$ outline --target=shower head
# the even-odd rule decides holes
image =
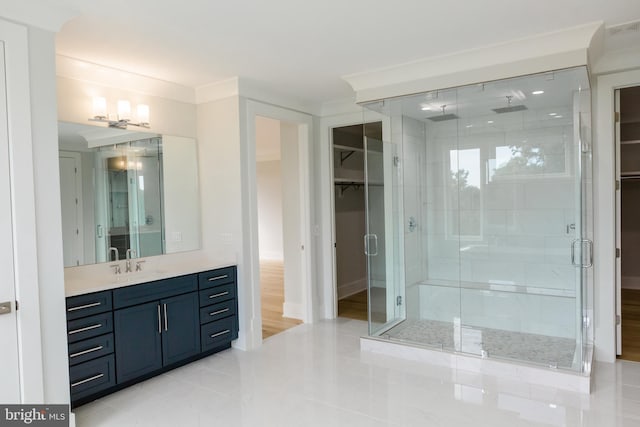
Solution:
[[[443,114],[435,116],[427,117],[429,120],[437,122],[451,120],[458,119],[459,117],[455,114],[451,114],[453,113],[446,114],[445,111],[447,105],[441,105],[442,113]]]
[[[435,116],[427,117],[428,119],[436,122],[457,119],[460,117],[455,114],[442,114],[444,115],[439,115]]]
[[[511,106],[500,108],[492,109],[495,113],[500,114],[512,112],[519,111],[527,110],[527,107],[523,105],[517,105],[515,106]]]
[[[507,101],[507,107],[492,109],[495,113],[500,114],[512,112],[519,111],[527,110],[527,107],[523,105],[518,105],[512,106],[511,103],[513,96],[509,95],[507,97],[506,95]]]

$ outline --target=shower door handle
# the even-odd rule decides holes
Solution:
[[[593,242],[588,239],[574,239],[571,244],[571,262],[573,266],[584,268],[589,268],[593,266]],[[575,256],[575,247],[576,243],[580,243],[580,259],[578,263],[576,263]],[[584,250],[585,244],[588,249],[588,263],[586,264],[583,263],[584,259]]]
[[[365,255],[370,256],[377,256],[378,254],[378,239],[376,234],[367,234],[365,235],[364,236],[364,249]],[[375,250],[371,252],[371,246],[375,246]],[[374,243],[374,245],[370,245],[370,241]]]

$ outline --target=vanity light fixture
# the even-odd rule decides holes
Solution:
[[[103,97],[93,97],[93,117],[87,120],[92,121],[108,123],[108,126],[113,128],[126,129],[128,125],[140,127],[149,128],[149,106],[145,104],[139,104],[136,109],[138,122],[132,122],[131,109],[131,103],[127,100],[119,100],[117,103],[117,114],[107,114],[106,99]]]
[[[534,92],[533,90],[532,95],[539,95],[544,93],[544,91],[542,90],[537,90],[535,91]]]

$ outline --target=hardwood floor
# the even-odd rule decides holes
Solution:
[[[338,300],[338,317],[344,317],[359,320],[367,321],[367,290],[363,291],[342,299]]]
[[[260,274],[262,317],[262,338],[264,339],[302,323],[301,320],[283,317],[284,289],[284,267],[282,261],[260,260]]]
[[[640,290],[626,289],[622,289],[622,352],[621,359],[640,362]]]

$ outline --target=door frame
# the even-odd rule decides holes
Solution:
[[[29,35],[26,27],[0,19],[0,38],[5,44],[5,65],[7,96],[7,115],[11,195],[13,239],[13,260],[16,300],[25,302],[15,311],[18,325],[17,335],[18,339],[17,346],[19,362],[20,392],[20,402],[42,402],[44,398],[44,380],[40,298],[38,268],[34,171],[33,141],[32,137],[29,53]]]
[[[241,118],[246,124],[244,130],[246,138],[240,138],[246,141],[242,155],[244,173],[243,204],[246,208],[243,217],[246,232],[243,243],[249,255],[247,261],[247,280],[250,285],[251,323],[249,330],[248,347],[253,348],[260,346],[262,342],[262,332],[260,275],[257,191],[256,172],[256,117],[261,116],[296,125],[298,129],[298,152],[300,233],[302,249],[300,255],[302,301],[301,310],[303,323],[312,323],[317,317],[317,310],[314,310],[314,285],[311,272],[313,251],[311,205],[312,196],[311,177],[312,165],[310,155],[313,136],[313,119],[311,115],[246,98],[246,104]]]
[[[615,90],[640,85],[640,69],[597,76],[596,95],[597,110],[596,133],[596,144],[594,144],[594,240],[597,244],[594,254],[594,287],[595,329],[594,334],[595,360],[613,363],[616,359],[618,335],[618,328],[616,324],[616,315],[621,315],[618,293],[620,285],[616,278],[617,273],[615,251],[617,246],[616,235],[616,227],[619,222],[618,213],[615,206],[616,198],[615,182],[618,178],[615,164]]]
[[[74,159],[76,171],[74,178],[74,188],[76,195],[76,204],[75,208],[76,212],[76,224],[78,232],[76,237],[77,241],[78,258],[79,264],[77,265],[83,265],[85,256],[84,240],[85,238],[84,233],[85,231],[82,210],[84,200],[83,199],[82,172],[82,165],[81,154],[78,152],[60,150],[59,154],[59,158],[65,157]]]
[[[330,277],[331,281],[325,280],[323,294],[324,308],[323,318],[332,319],[337,317],[338,304],[337,281],[337,264],[335,247],[336,237],[335,214],[335,180],[333,138],[333,130],[337,128],[362,124],[366,122],[382,121],[382,141],[391,141],[391,119],[381,114],[359,107],[363,109],[356,112],[323,118],[321,127],[320,144],[328,155],[327,166],[323,169],[327,175],[327,179],[321,174],[322,181],[327,183],[326,189],[323,193],[328,195],[328,203],[322,201],[321,205],[324,212],[322,216],[329,219],[329,225],[331,232],[331,239],[323,241],[323,258],[332,261],[324,265],[322,277]],[[354,104],[355,109],[359,106]]]

